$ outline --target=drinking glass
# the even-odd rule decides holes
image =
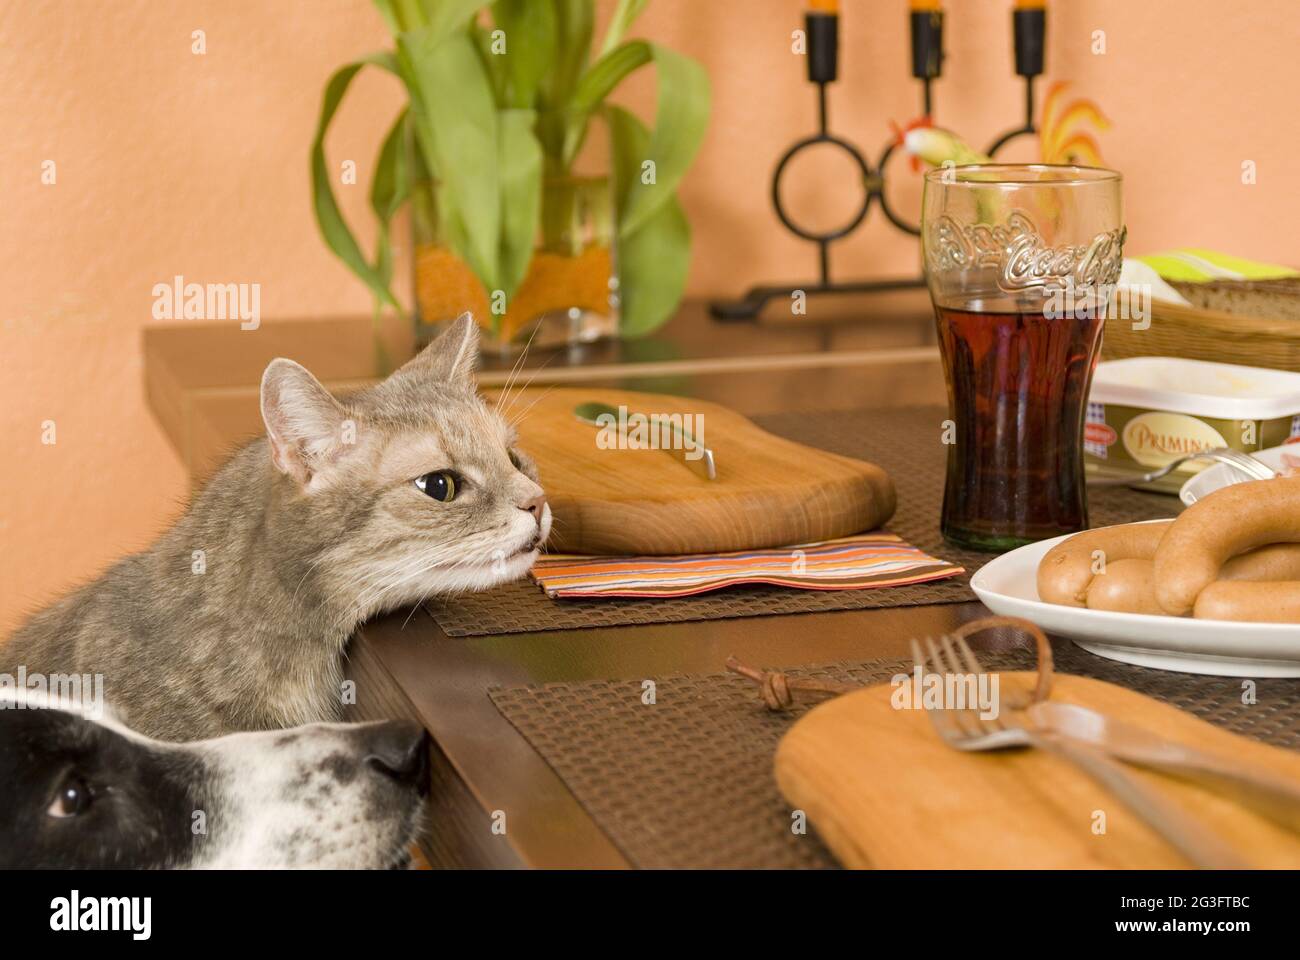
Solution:
[[[982,164],[936,168],[925,176],[922,221],[923,252],[947,386],[950,416],[943,439],[949,444],[941,527],[946,539],[975,549],[1002,550],[1088,527],[1082,446],[1089,387],[1100,347],[1104,321],[1121,268],[1124,238],[1120,175],[1113,171],[1079,166]]]

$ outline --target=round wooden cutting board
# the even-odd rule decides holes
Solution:
[[[519,418],[520,447],[536,461],[555,520],[548,548],[557,552],[593,554],[674,554],[707,553],[793,545],[844,536],[881,527],[895,512],[895,490],[889,475],[875,465],[822,451],[767,433],[742,416],[717,404],[675,396],[591,388],[538,388],[507,397],[505,416]],[[626,408],[632,414],[682,415],[694,433],[695,415],[702,415],[702,442],[714,452],[717,467],[714,481],[699,477],[675,454],[659,449],[602,449],[597,443],[599,428],[576,419],[575,406],[592,401]]]
[[[883,683],[818,705],[792,727],[779,744],[775,759],[776,782],[793,809],[801,809],[837,858],[847,867],[899,869],[1187,868],[1191,865],[1124,806],[1065,761],[1035,749],[965,754],[942,743],[923,710],[895,709],[891,703],[892,685]],[[1081,704],[1163,736],[1257,766],[1280,777],[1300,781],[1300,755],[1229,733],[1178,709],[1113,684],[1078,676],[1056,675],[1052,699]],[[1133,774],[1224,840],[1252,867],[1300,867],[1300,837],[1220,796],[1167,776],[1130,767]],[[1033,685],[1033,673],[1001,674],[1003,690],[1013,683],[1027,690]]]

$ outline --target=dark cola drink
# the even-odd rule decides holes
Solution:
[[[946,484],[940,524],[945,537],[957,544],[982,550],[1004,550],[1086,529],[1088,521],[1083,464],[1083,437],[1089,388],[1102,337],[1105,310],[1122,271],[1124,238],[1121,175],[1115,171],[1074,165],[988,163],[937,168],[925,174],[921,233],[927,283],[935,310],[952,421],[944,436],[947,447]]]
[[[1105,322],[1093,309],[1052,316],[1042,310],[1007,312],[935,307],[953,427],[950,432],[941,526],[944,537],[960,545],[986,550],[1001,550],[1088,528],[1088,516],[1083,464],[1083,438],[1087,399]]]

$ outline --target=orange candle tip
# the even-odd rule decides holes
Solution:
[[[827,14],[838,14],[839,4],[838,0],[811,0],[811,4],[810,8],[812,12]]]
[[[1026,10],[1045,9],[1046,4],[1046,0],[1016,0],[1015,5],[1016,9]]]
[[[913,12],[939,12],[941,9],[940,0],[911,0],[909,9]]]

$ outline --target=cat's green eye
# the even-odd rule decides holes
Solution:
[[[442,502],[451,501],[456,495],[458,487],[456,477],[448,471],[438,471],[426,474],[416,478],[414,482],[417,488],[433,499]]]

